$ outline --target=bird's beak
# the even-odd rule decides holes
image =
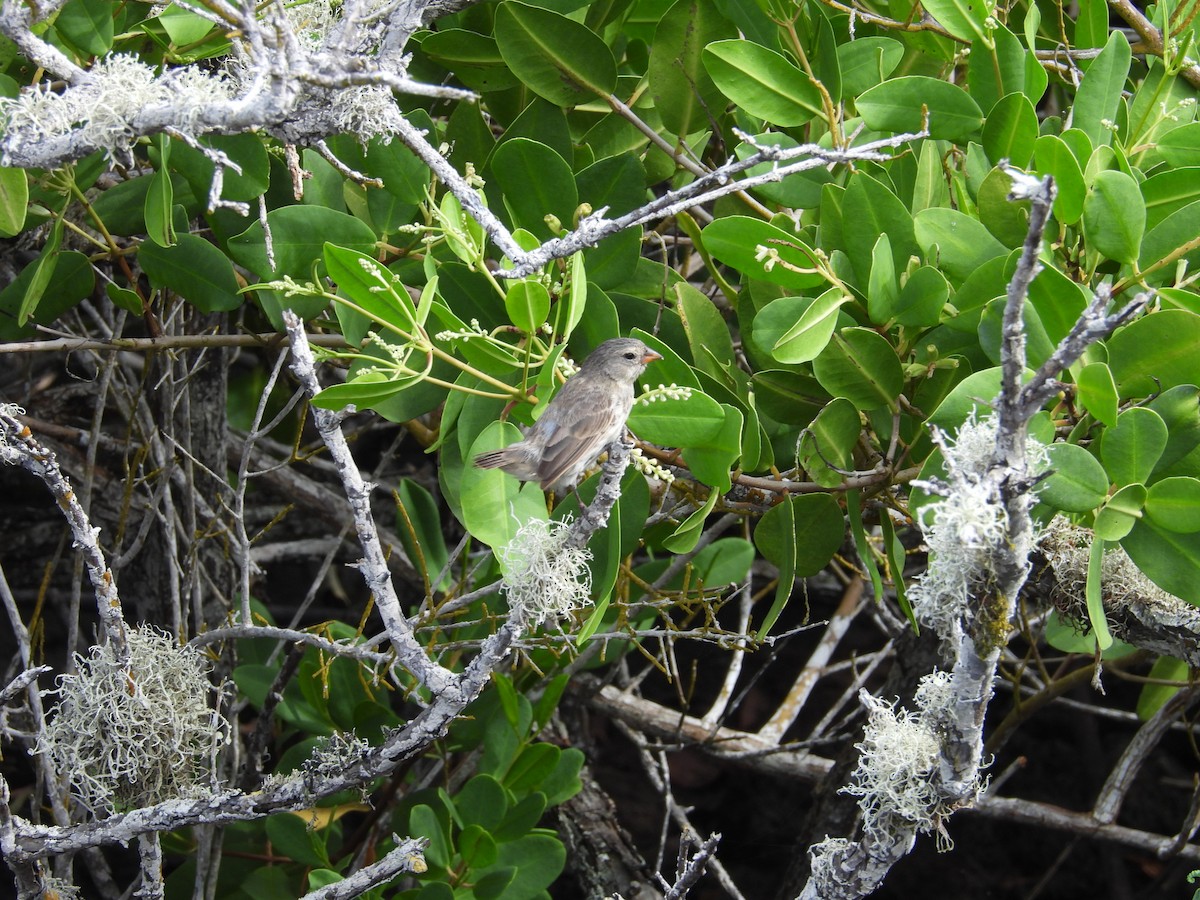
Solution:
[[[648,348],[642,359],[643,364],[648,364],[653,361],[662,359],[662,355]]]

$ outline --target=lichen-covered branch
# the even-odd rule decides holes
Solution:
[[[19,465],[43,481],[56,499],[71,529],[76,548],[83,554],[87,571],[95,592],[99,617],[107,637],[119,655],[125,656],[126,630],[119,594],[112,574],[98,540],[99,529],[92,526],[70,483],[59,466],[54,453],[37,441],[28,427],[17,418],[21,410],[10,404],[0,404],[0,460],[11,465]]]
[[[898,710],[864,694],[870,718],[853,784],[844,790],[858,796],[863,823],[858,838],[833,837],[811,848],[812,875],[801,897],[827,900],[865,896],[881,882],[891,867],[911,849],[919,832],[940,831],[940,822],[958,808],[976,804],[982,786],[983,720],[991,699],[998,660],[1007,640],[1018,594],[1028,578],[1037,532],[1030,512],[1034,502],[1031,490],[1045,464],[1044,449],[1028,437],[1027,423],[1049,397],[1046,392],[1061,371],[1076,361],[1090,343],[1106,336],[1145,304],[1142,297],[1111,317],[1106,314],[1109,296],[1100,293],[1029,384],[1021,386],[1026,363],[1023,312],[1030,285],[1040,269],[1038,258],[1054,197],[1053,179],[1038,180],[1010,168],[1014,198],[1031,200],[1030,224],[1023,250],[1008,289],[1001,334],[1001,390],[993,405],[995,413],[977,421],[974,413],[953,438],[934,432],[944,457],[947,480],[922,486],[939,497],[920,512],[931,556],[927,570],[910,586],[909,597],[919,619],[938,634],[950,669],[925,676],[916,695],[916,711]]]

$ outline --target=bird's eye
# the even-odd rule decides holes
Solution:
[[[624,353],[624,357],[629,360],[633,360],[636,358],[636,354],[631,351]]]

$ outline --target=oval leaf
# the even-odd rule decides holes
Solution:
[[[1145,507],[1147,518],[1157,526],[1170,532],[1189,533],[1200,531],[1200,478],[1178,476],[1164,479],[1149,487]]]
[[[1120,171],[1107,170],[1098,173],[1085,198],[1083,212],[1083,227],[1089,247],[1110,259],[1129,264],[1138,258],[1146,221],[1146,210],[1140,190],[1132,177]]]
[[[1116,426],[1105,430],[1100,440],[1100,455],[1111,480],[1119,486],[1145,482],[1150,476],[1167,444],[1168,432],[1165,422],[1157,413],[1150,409],[1142,407],[1127,410],[1118,416]]]
[[[895,350],[884,337],[872,329],[853,327],[832,336],[829,346],[813,361],[814,376],[832,396],[846,398],[861,410],[886,408],[894,409],[904,384],[903,370]]]
[[[823,113],[821,94],[808,76],[780,54],[752,41],[739,39],[716,42],[705,48],[703,57],[705,66],[720,91],[745,113],[781,127],[798,126]]]
[[[936,139],[961,141],[975,134],[983,123],[983,115],[976,101],[958,86],[927,76],[906,76],[881,83],[858,97],[857,108],[870,129],[885,132],[919,132],[923,125],[922,107],[928,108],[930,136]]]
[[[550,102],[563,107],[572,107],[612,93],[616,85],[616,64],[610,49],[597,34],[584,25],[550,10],[509,0],[495,8],[495,34],[501,55],[508,66],[532,91]]]
[[[1107,495],[1109,480],[1100,462],[1084,448],[1071,443],[1054,443],[1047,448],[1051,475],[1040,483],[1038,490],[1039,500],[1059,511],[1077,513],[1087,512],[1095,509],[1103,503]]]

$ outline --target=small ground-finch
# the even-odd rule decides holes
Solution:
[[[498,468],[524,481],[538,481],[542,490],[560,491],[572,487],[606,447],[622,436],[634,399],[634,383],[649,363],[662,357],[639,340],[631,338],[617,338],[604,341],[586,359],[578,372],[566,382],[522,440],[500,450],[475,456],[474,465],[484,468]]]

